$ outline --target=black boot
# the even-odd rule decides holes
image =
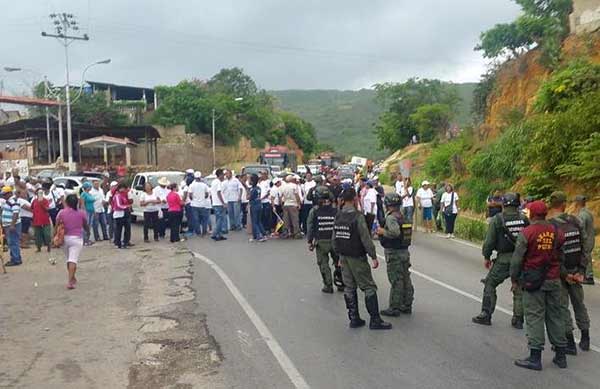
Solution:
[[[590,343],[589,330],[581,330],[581,339],[579,345],[580,349],[584,351],[589,351],[590,349]]]
[[[393,308],[390,307],[390,308],[383,310],[380,313],[381,315],[391,317],[397,317],[401,315],[401,314],[400,310]]]
[[[514,361],[515,365],[524,368],[538,371],[542,370],[541,356],[542,350],[536,349],[530,349],[530,356],[527,358]]]
[[[370,315],[370,323],[369,327],[373,330],[387,330],[392,328],[391,322],[390,324],[382,320],[379,312],[378,299],[376,294],[374,294],[369,296],[365,296],[365,301],[367,309]]]
[[[487,312],[483,311],[477,316],[472,318],[472,322],[477,324],[490,326],[491,324],[491,317]]]
[[[358,305],[358,301],[357,292],[355,291],[352,293],[345,293],[344,296],[346,304],[348,311],[348,316],[350,321],[349,326],[351,328],[358,328],[363,326],[367,323],[360,318],[359,314]]]
[[[574,337],[573,332],[568,332],[566,335],[567,341],[567,345],[564,351],[567,355],[573,355],[573,356],[577,355],[577,348]]]
[[[511,322],[512,327],[516,329],[523,329],[523,325],[524,321],[522,316],[513,316]]]
[[[567,368],[567,361],[565,351],[565,349],[561,347],[556,347],[555,350],[555,356],[553,359],[553,363],[558,366],[558,367],[563,369]]]
[[[334,293],[333,287],[330,284],[329,286],[325,286],[320,290],[324,293],[330,294]]]

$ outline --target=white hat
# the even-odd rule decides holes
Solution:
[[[425,179],[422,183],[422,186],[429,185],[430,185],[430,182],[426,180]]]
[[[185,172],[189,174],[193,174],[194,173],[194,169],[187,169]]]
[[[160,186],[168,186],[170,184],[169,180],[165,177],[160,177],[157,182]]]
[[[194,178],[201,178],[202,176],[201,172],[199,171],[195,171],[194,174]]]
[[[118,185],[118,182],[117,181],[113,181],[110,183],[110,187],[113,187]]]

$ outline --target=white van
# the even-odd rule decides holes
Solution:
[[[156,172],[145,172],[136,174],[131,185],[131,194],[133,199],[132,214],[133,218],[143,218],[143,211],[140,205],[140,199],[141,195],[144,191],[144,186],[148,181],[155,188],[158,184],[158,179],[165,176],[170,183],[175,183],[178,185],[185,179],[185,172],[173,171],[158,171]]]

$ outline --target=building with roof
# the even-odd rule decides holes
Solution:
[[[9,123],[17,121],[23,118],[24,115],[19,111],[17,110],[8,110],[0,109],[0,125]]]
[[[85,93],[93,94],[94,93],[104,93],[108,104],[114,105],[118,107],[120,111],[127,115],[131,123],[138,124],[142,123],[145,113],[153,111],[157,105],[157,100],[155,92],[153,88],[130,86],[103,82],[91,81],[87,81],[83,89]]]

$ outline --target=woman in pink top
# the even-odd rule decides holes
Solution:
[[[65,200],[66,207],[57,214],[57,224],[63,224],[65,233],[64,240],[64,246],[66,257],[68,276],[68,280],[67,289],[74,289],[77,282],[75,275],[79,256],[83,247],[83,231],[89,234],[90,230],[85,212],[78,209],[79,200],[75,194],[69,194]]]
[[[167,196],[166,199],[168,207],[168,218],[170,230],[170,239],[171,243],[178,242],[182,240],[180,237],[180,231],[183,214],[182,209],[184,202],[180,196],[177,191],[177,184],[173,183],[169,185],[170,191]]]

